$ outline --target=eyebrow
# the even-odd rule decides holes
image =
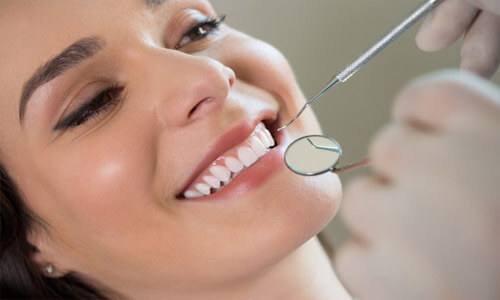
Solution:
[[[19,119],[21,124],[22,124],[28,103],[32,95],[39,87],[61,75],[66,71],[81,64],[84,61],[96,56],[105,46],[105,39],[96,36],[83,38],[72,44],[56,56],[48,61],[36,70],[34,74],[27,80],[22,90],[19,109]],[[150,9],[155,10],[170,0],[143,0],[143,3]]]
[[[22,91],[19,109],[19,119],[22,124],[28,103],[35,90],[41,86],[61,75],[70,69],[79,65],[84,61],[96,56],[105,46],[105,40],[100,37],[87,37],[79,40],[68,47],[55,57],[49,60],[35,71],[35,72],[25,84]]]
[[[143,0],[144,4],[148,7],[152,9],[156,9],[162,5],[169,0]]]

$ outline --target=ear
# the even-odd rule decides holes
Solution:
[[[55,278],[62,277],[69,273],[69,270],[63,262],[63,257],[58,249],[58,245],[51,239],[47,231],[39,226],[35,229],[30,229],[27,235],[27,240],[35,249],[32,254],[31,259],[45,277],[50,277]],[[51,265],[53,272],[48,272],[47,266]]]

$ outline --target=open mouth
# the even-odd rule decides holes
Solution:
[[[235,178],[257,162],[269,152],[276,144],[275,140],[266,126],[262,121],[255,128],[248,138],[243,142],[230,149],[216,159],[205,169],[199,175],[178,197],[182,199],[193,199],[205,197],[216,193],[223,189]]]

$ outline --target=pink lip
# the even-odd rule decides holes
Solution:
[[[267,127],[272,133],[275,140],[278,145],[260,159],[260,160],[233,179],[230,184],[229,184],[221,190],[211,195],[193,199],[183,199],[183,201],[188,201],[191,203],[212,203],[215,201],[222,201],[234,199],[245,195],[261,186],[279,171],[286,168],[283,158],[286,148],[291,141],[291,137],[284,131],[278,132],[276,130],[279,126],[276,121],[271,128]],[[247,137],[252,131],[253,127],[245,137]]]
[[[275,111],[268,110],[262,112],[259,117],[253,120],[248,117],[222,135],[214,144],[209,152],[205,156],[205,157],[198,165],[182,186],[182,188],[178,194],[180,199],[180,194],[214,161],[228,150],[243,142],[247,138],[248,138],[255,128],[260,122],[267,121],[264,123],[274,123],[277,119],[277,112]],[[261,159],[263,159],[271,153],[269,153]],[[205,199],[209,197],[204,197],[201,199]],[[242,174],[237,177],[243,176],[243,172]],[[222,193],[221,191],[216,194]],[[267,127],[270,124],[266,124]]]

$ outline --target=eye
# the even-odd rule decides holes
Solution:
[[[197,24],[186,33],[182,38],[178,45],[172,49],[177,50],[183,47],[192,42],[200,40],[206,37],[210,34],[217,32],[219,30],[219,26],[223,23],[226,17],[225,15],[224,15],[213,18],[209,18]]]
[[[54,127],[54,131],[59,131],[74,128],[79,126],[85,123],[92,118],[96,117],[100,114],[106,111],[113,106],[117,104],[124,89],[124,88],[117,85],[109,86],[98,93],[88,101],[69,115],[63,119]]]

